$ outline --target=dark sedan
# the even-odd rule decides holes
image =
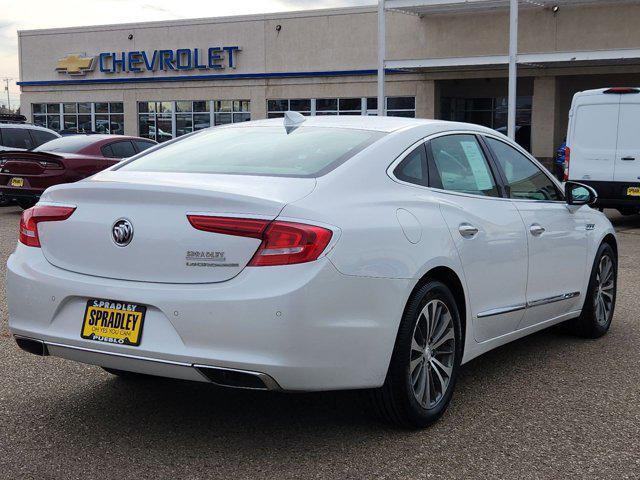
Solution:
[[[57,184],[74,182],[92,175],[119,162],[123,159],[134,155],[153,146],[157,143],[148,139],[118,135],[109,135],[94,134],[90,135],[76,135],[53,139],[30,151],[0,153],[0,196],[4,201],[14,202],[26,209],[34,205],[46,188]]]

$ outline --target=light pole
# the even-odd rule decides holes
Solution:
[[[516,122],[517,90],[517,66],[518,44],[518,0],[510,0],[510,24],[509,55],[509,73],[508,96],[508,118],[507,129],[508,137],[515,141]]]
[[[377,83],[377,112],[378,116],[382,116],[386,114],[385,95],[385,65],[384,67],[386,52],[386,38],[385,5],[385,0],[378,0],[378,48]]]

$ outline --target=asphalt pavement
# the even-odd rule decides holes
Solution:
[[[463,366],[452,405],[438,424],[421,432],[397,430],[372,421],[363,411],[359,395],[351,391],[310,394],[282,394],[225,390],[208,385],[159,379],[125,382],[94,367],[51,357],[41,358],[20,351],[8,333],[4,281],[5,262],[16,242],[20,209],[9,207],[0,209],[0,479],[107,479],[296,478],[345,479],[498,478],[539,479],[548,478],[613,479],[640,478],[640,286],[640,217],[610,216],[619,232],[620,261],[618,301],[611,331],[604,338],[593,341],[574,338],[552,328],[488,353]]]

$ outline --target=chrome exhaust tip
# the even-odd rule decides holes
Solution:
[[[282,390],[273,378],[266,374],[258,372],[249,371],[202,365],[194,365],[195,368],[207,379],[212,383],[219,386],[234,388],[254,390]]]
[[[48,356],[49,354],[46,344],[42,341],[19,336],[15,336],[15,340],[18,346],[23,350],[29,353],[40,356]]]

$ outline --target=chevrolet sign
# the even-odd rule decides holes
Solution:
[[[56,66],[56,71],[70,75],[84,75],[89,71],[93,70],[95,57],[91,56],[87,56],[84,54],[69,54],[58,60]]]
[[[205,48],[182,48],[174,50],[170,50],[103,52],[90,56],[83,54],[69,54],[57,62],[56,68],[58,72],[70,75],[83,75],[92,70],[97,66],[100,73],[112,74],[117,73],[167,71],[212,70],[235,69],[239,53],[242,49],[238,46],[221,46]]]

